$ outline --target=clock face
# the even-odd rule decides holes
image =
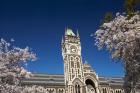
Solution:
[[[71,46],[71,52],[74,53],[78,50],[77,49],[75,46]]]

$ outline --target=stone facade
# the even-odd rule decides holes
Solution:
[[[31,78],[23,80],[22,83],[24,85],[29,85],[27,86],[37,85],[41,85],[45,87],[48,91],[47,93],[123,93],[123,78],[121,77],[104,77],[98,76],[94,70],[93,70],[89,64],[85,62],[84,64],[82,61],[81,50],[81,46],[79,33],[75,34],[71,29],[66,29],[65,31],[65,35],[62,39],[62,44],[61,42],[62,48],[62,55],[64,62],[64,75],[58,75],[40,74],[34,74]]]

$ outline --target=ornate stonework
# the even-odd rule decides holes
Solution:
[[[121,77],[102,77],[98,76],[88,63],[83,63],[82,61],[81,50],[81,46],[79,33],[75,34],[71,29],[66,29],[65,31],[65,35],[62,39],[62,44],[61,42],[62,48],[62,55],[64,62],[64,75],[57,75],[39,74],[34,74],[34,76],[28,79],[26,79],[22,81],[22,85],[26,85],[30,86],[35,85],[39,85],[43,86],[49,91],[46,93],[123,93],[123,87],[122,89],[123,82],[123,78]]]

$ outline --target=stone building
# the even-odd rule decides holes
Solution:
[[[30,78],[23,81],[22,80],[22,84],[27,85],[40,85],[47,89],[47,93],[123,93],[123,78],[121,77],[102,77],[97,75],[96,73],[88,63],[83,63],[82,61],[81,50],[81,46],[79,33],[75,34],[71,29],[67,29],[66,28],[64,37],[62,39],[62,44],[61,42],[62,48],[62,55],[64,62],[64,75],[59,75],[55,74],[51,75],[47,74],[35,74]]]

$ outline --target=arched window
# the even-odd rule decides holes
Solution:
[[[72,73],[74,73],[73,69],[72,68]]]
[[[78,85],[75,85],[75,91],[76,93],[80,93],[80,85],[76,84]]]
[[[111,90],[111,93],[113,93],[113,90]]]
[[[104,89],[102,89],[102,92],[104,93]]]
[[[55,91],[50,89],[49,92],[49,93],[53,93]]]
[[[59,89],[58,93],[63,93],[63,89]]]
[[[121,90],[118,92],[121,93]]]
[[[107,92],[106,88],[103,88],[103,93],[107,93]]]
[[[74,61],[74,57],[72,56],[70,56],[70,61]]]
[[[80,85],[78,85],[78,93],[80,93]]]
[[[116,93],[119,93],[119,90],[116,90]]]
[[[80,73],[78,68],[78,75]]]
[[[88,79],[84,82],[86,83],[87,91],[86,93],[97,93],[96,86],[95,88],[95,83],[90,79]],[[103,93],[103,92],[102,91],[102,93]]]
[[[77,68],[80,68],[80,64],[81,63],[77,62]]]
[[[75,85],[75,92],[77,93],[77,85]]]
[[[75,59],[76,62],[80,62],[80,60],[79,56],[76,56]]]
[[[71,61],[71,66],[73,69],[74,65],[74,61]]]
[[[107,93],[107,89],[105,87],[105,93]]]

